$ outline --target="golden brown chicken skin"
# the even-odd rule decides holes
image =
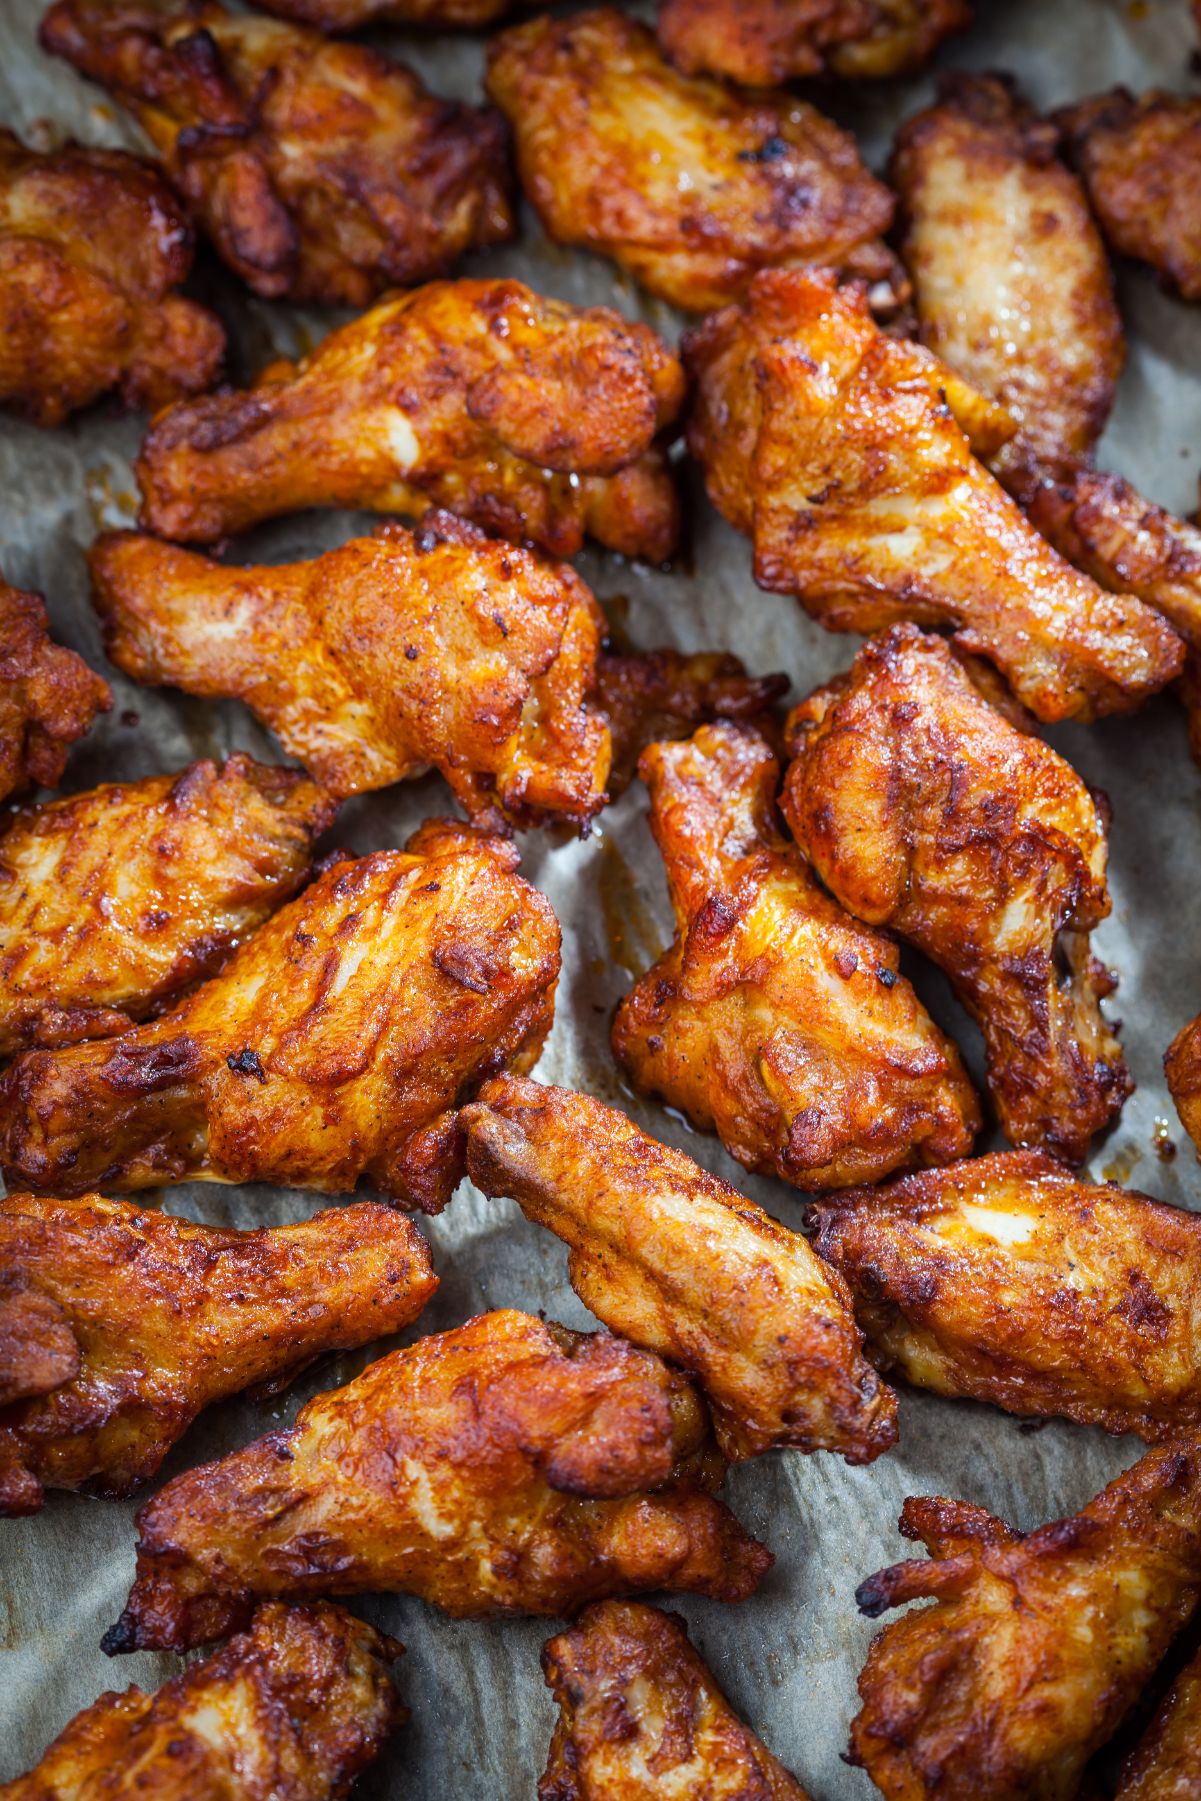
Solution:
[[[978,1505],[931,1496],[905,1501],[901,1533],[925,1543],[931,1559],[901,1563],[868,1579],[857,1592],[861,1610],[871,1616],[916,1599],[934,1602],[889,1625],[874,1641],[858,1685],[863,1705],[852,1725],[852,1761],[862,1766],[888,1801],[1074,1801],[1085,1763],[1115,1732],[1201,1596],[1201,1451],[1193,1438],[1152,1450],[1077,1515],[1045,1526],[1024,1538]]]
[[[169,1012],[116,1038],[21,1055],[0,1080],[0,1165],[11,1186],[74,1195],[99,1187],[125,1192],[179,1180],[262,1181],[326,1192],[349,1192],[361,1178],[401,1205],[440,1211],[462,1172],[453,1111],[484,1078],[507,1066],[529,1068],[550,1025],[559,960],[559,930],[548,902],[515,874],[512,848],[451,821],[430,821],[400,850],[335,861],[310,886],[243,943],[220,972]]]
[[[981,695],[942,639],[905,624],[868,641],[846,675],[813,694],[789,719],[788,736],[793,755],[781,798],[781,808],[799,846],[834,897],[856,917],[910,941],[947,973],[985,1037],[988,1085],[1003,1129],[1013,1145],[1044,1147],[1071,1162],[1083,1162],[1093,1136],[1114,1121],[1133,1085],[1119,1045],[1100,1008],[1115,980],[1090,952],[1089,934],[1111,910],[1107,882],[1107,809],[1060,756],[1034,735],[1017,729]]]
[[[1168,1087],[1182,1123],[1201,1158],[1201,1015],[1177,1033],[1165,1055],[1164,1064]]]
[[[1146,1734],[1124,1763],[1114,1801],[1193,1801],[1201,1792],[1201,1657],[1196,1658],[1182,1671],[1164,1700]]]
[[[514,1197],[528,1219],[551,1230],[568,1245],[571,1284],[585,1305],[611,1330],[687,1369],[705,1390],[721,1451],[733,1461],[779,1447],[840,1452],[853,1465],[871,1461],[896,1441],[895,1398],[865,1362],[842,1279],[817,1261],[803,1237],[787,1230],[728,1185],[640,1131],[625,1115],[584,1095],[504,1075],[491,1081],[460,1118],[467,1134],[467,1174],[486,1195]]]
[[[178,773],[104,787],[18,812],[0,838],[0,1057],[32,1045],[57,1045],[121,1032],[218,968],[232,949],[300,886],[309,872],[314,841],[333,818],[334,804],[322,790],[295,771],[264,766],[237,754],[220,767],[206,759]]]
[[[174,291],[189,275],[194,247],[186,218],[165,182],[149,164],[123,152],[84,147],[72,142],[45,154],[26,147],[12,132],[0,127],[0,403],[49,428],[115,389],[126,406],[151,410],[213,386],[225,354],[225,332],[214,313]]]
[[[967,389],[923,347],[890,338],[874,324],[865,294],[853,284],[839,288],[831,272],[764,271],[755,278],[747,305],[712,315],[686,337],[684,356],[698,387],[688,443],[705,468],[710,497],[729,520],[753,539],[755,579],[768,591],[794,594],[827,629],[869,632],[905,619],[952,629],[961,648],[992,660],[1024,704],[1041,720],[1084,719],[1135,708],[1179,673],[1185,650],[1167,624],[1131,594],[1109,595],[1053,552],[972,452],[994,454],[1004,440],[992,404]]]
[[[953,1045],[933,1023],[902,975],[893,941],[853,920],[819,885],[795,846],[783,837],[774,809],[780,766],[759,734],[720,723],[703,728],[684,744],[651,746],[640,764],[651,795],[650,825],[663,858],[677,927],[675,942],[620,1003],[613,1026],[613,1050],[637,1088],[681,1109],[699,1129],[716,1131],[728,1152],[747,1168],[808,1188],[840,1187],[877,1179],[910,1165],[948,1162],[967,1154],[979,1124],[978,1104]]]
[[[62,777],[70,745],[87,733],[97,714],[110,710],[114,700],[108,684],[74,652],[55,643],[50,637],[45,603],[41,595],[12,587],[0,574],[0,801],[32,787],[54,787]]]
[[[825,74],[851,79],[888,77],[917,71],[928,61],[942,40],[970,24],[971,10],[966,0],[743,0],[663,0],[658,25],[660,38],[673,60],[687,73],[709,72],[754,87]]]
[[[46,1487],[81,1489],[108,1497],[124,1496],[157,1472],[165,1455],[204,1407],[257,1384],[283,1385],[296,1371],[326,1351],[354,1348],[414,1321],[437,1288],[426,1243],[414,1226],[392,1207],[366,1202],[318,1214],[303,1224],[249,1231],[211,1228],[94,1195],[68,1201],[18,1194],[0,1201],[0,1436],[0,1515],[36,1512]]]
[[[138,1569],[127,1607],[104,1641],[106,1651],[192,1647],[242,1625],[259,1595],[295,1598],[384,1590],[415,1594],[455,1617],[568,1613],[587,1601],[647,1589],[699,1592],[731,1602],[752,1593],[772,1559],[705,1488],[720,1471],[702,1404],[687,1380],[653,1356],[605,1335],[581,1335],[516,1311],[485,1314],[379,1360],[347,1387],[318,1396],[302,1409],[293,1427],[171,1481],[138,1515]]]
[[[879,307],[895,310],[907,288],[894,254],[881,242],[895,211],[892,196],[864,167],[854,140],[809,105],[779,93],[742,97],[716,82],[682,76],[666,61],[651,30],[610,6],[560,18],[543,15],[503,33],[490,47],[486,88],[513,128],[521,182],[551,239],[608,255],[655,294],[686,310],[704,311],[742,296],[757,268],[821,263],[870,281]]]
[[[325,32],[343,33],[376,23],[418,27],[440,32],[481,30],[495,23],[533,0],[270,0],[264,9],[281,17],[293,19]]]
[[[670,553],[678,534],[678,498],[655,435],[677,417],[685,393],[682,367],[654,332],[603,307],[582,309],[538,296],[517,280],[438,282],[384,302],[330,335],[300,364],[274,363],[246,393],[229,390],[158,415],[136,465],[143,496],[141,525],[160,536],[209,543],[274,515],[306,507],[339,506],[415,515],[440,505],[508,538],[532,541],[557,556],[574,556],[588,533],[616,551],[657,561]]]
[[[667,1794],[691,1797],[691,1801],[808,1801],[804,1790],[733,1711],[690,1642],[682,1619],[636,1601],[603,1601],[590,1606],[569,1629],[549,1640],[542,1653],[543,1671],[560,1710],[546,1770],[537,1788],[538,1801],[653,1801]]]
[[[603,652],[597,667],[597,703],[610,725],[613,758],[608,785],[611,798],[623,792],[635,777],[640,754],[650,743],[690,737],[700,725],[720,719],[772,729],[776,705],[791,687],[789,676],[779,672],[762,677],[749,676],[741,660],[726,653],[682,653],[669,648],[635,653],[611,649]]]
[[[145,130],[169,177],[225,262],[261,297],[363,308],[387,288],[443,275],[460,255],[513,236],[504,127],[496,114],[432,96],[412,71],[367,46],[327,42],[318,34],[260,16],[230,13],[214,0],[56,0],[41,26],[41,44],[108,89]]]
[[[272,1601],[259,1607],[246,1631],[151,1694],[136,1688],[103,1694],[64,1729],[32,1772],[0,1787],[0,1801],[115,1801],[134,1794],[146,1801],[337,1801],[407,1716],[391,1680],[390,1666],[403,1648],[337,1606],[322,1602],[294,1609]]]

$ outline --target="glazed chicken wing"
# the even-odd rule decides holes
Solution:
[[[910,941],[946,972],[985,1036],[989,1088],[1005,1133],[1015,1145],[1043,1147],[1074,1163],[1084,1160],[1094,1134],[1112,1123],[1133,1086],[1119,1046],[1099,1007],[1115,980],[1090,953],[1089,933],[1108,913],[1106,811],[1062,757],[1035,736],[1017,729],[981,696],[942,639],[902,625],[866,644],[846,675],[816,693],[790,717],[788,734],[794,754],[780,803],[797,842],[835,898],[855,916]]]
[[[787,1230],[735,1190],[638,1130],[625,1115],[582,1094],[504,1075],[493,1080],[463,1115],[469,1177],[487,1196],[513,1196],[529,1219],[550,1229],[568,1245],[571,1286],[609,1329],[689,1370],[705,1390],[721,1451],[733,1461],[779,1447],[835,1450],[853,1464],[870,1462],[896,1440],[895,1398],[866,1365],[843,1282],[816,1259],[802,1236]]]
[[[1024,1538],[977,1506],[931,1496],[906,1501],[900,1530],[926,1543],[931,1560],[901,1563],[872,1577],[858,1589],[859,1607],[871,1617],[913,1599],[934,1601],[888,1626],[873,1642],[859,1685],[863,1706],[852,1725],[852,1757],[891,1801],[1074,1801],[1086,1761],[1117,1729],[1201,1595],[1201,1453],[1196,1440],[1182,1440],[1150,1452],[1073,1518],[1055,1521]]]
[[[225,262],[261,297],[363,308],[390,286],[416,283],[441,274],[463,253],[513,236],[504,129],[497,115],[431,96],[412,70],[363,45],[327,42],[316,33],[251,14],[231,14],[215,0],[57,0],[43,19],[41,43],[110,91],[132,113],[151,141],[167,173]]]
[[[448,508],[491,530],[566,557],[578,553],[586,531],[614,550],[658,561],[671,552],[678,530],[678,496],[655,436],[677,416],[685,393],[682,367],[654,332],[602,307],[583,309],[539,297],[516,280],[438,282],[387,301],[328,336],[303,362],[273,364],[249,392],[224,391],[201,402],[171,408],[157,418],[137,461],[145,529],[183,541],[211,542],[281,512],[313,506],[358,507],[420,515],[431,504]]]
[[[411,1324],[437,1289],[425,1240],[404,1216],[379,1203],[360,1203],[316,1215],[305,1224],[249,1231],[210,1228],[94,1195],[73,1201],[12,1194],[0,1207],[0,1515],[36,1512],[47,1486],[121,1497],[155,1474],[167,1452],[205,1406],[263,1382],[278,1386],[323,1352],[355,1347]]]
[[[729,1153],[746,1167],[807,1188],[839,1187],[877,1179],[908,1165],[949,1162],[967,1153],[979,1123],[978,1105],[954,1047],[934,1025],[900,971],[895,944],[855,921],[821,889],[798,851],[780,832],[773,804],[779,778],[778,762],[759,735],[726,724],[702,728],[687,744],[650,746],[640,765],[651,792],[650,824],[664,860],[678,930],[674,944],[622,1001],[613,1024],[613,1048],[636,1086],[681,1109],[699,1129],[716,1131]]]
[[[825,74],[851,79],[878,78],[915,72],[927,62],[943,39],[967,27],[972,17],[968,0],[741,0],[664,0],[659,15],[659,36],[674,61],[689,74],[705,71],[754,87]]]
[[[74,652],[52,641],[43,596],[14,588],[0,576],[0,800],[31,787],[56,785],[64,772],[69,746],[87,732],[97,714],[112,709],[113,699],[109,685]]]
[[[804,1790],[733,1711],[690,1642],[683,1620],[638,1602],[606,1601],[591,1605],[571,1627],[546,1643],[542,1656],[543,1669],[560,1711],[552,1740],[547,1768],[538,1786],[538,1801],[658,1801],[666,1795],[688,1796],[691,1801],[808,1801]]]
[[[1123,1765],[1115,1801],[1194,1801],[1201,1792],[1201,1657],[1197,1658],[1181,1673],[1157,1713],[1151,1727]]]
[[[757,268],[820,263],[869,280],[878,306],[894,310],[906,293],[899,265],[881,240],[893,217],[893,197],[863,166],[854,139],[807,104],[780,93],[743,98],[711,80],[684,78],[668,64],[649,29],[610,6],[562,18],[541,15],[492,41],[486,89],[513,126],[520,178],[549,236],[557,243],[582,246],[611,257],[653,293],[687,310],[703,311],[742,296]]]
[[[457,1617],[568,1613],[589,1600],[647,1589],[694,1591],[732,1602],[753,1591],[772,1558],[705,1489],[715,1470],[703,1407],[687,1380],[650,1355],[605,1335],[586,1336],[514,1311],[487,1314],[379,1360],[347,1387],[318,1396],[301,1410],[293,1427],[171,1481],[140,1513],[137,1575],[126,1609],[104,1641],[106,1651],[192,1647],[242,1626],[260,1594],[295,1598],[385,1590],[415,1594]]]
[[[770,726],[773,710],[792,684],[786,674],[751,677],[740,660],[726,653],[682,653],[668,648],[639,653],[604,651],[597,667],[597,701],[610,726],[613,758],[608,785],[611,798],[623,792],[635,777],[640,753],[652,742],[690,737],[699,725],[719,719]]]
[[[1185,651],[1173,631],[1132,595],[1110,596],[1054,553],[974,455],[964,421],[980,454],[995,454],[1005,437],[995,406],[964,386],[925,349],[881,334],[860,289],[838,286],[830,272],[765,271],[755,278],[747,306],[714,314],[686,337],[685,359],[700,386],[688,443],[705,466],[711,499],[732,523],[753,538],[755,578],[767,590],[793,594],[828,629],[868,632],[904,619],[953,628],[961,647],[995,662],[1023,703],[1041,720],[1090,717],[1133,709],[1179,673]]]
[[[274,1602],[261,1605],[246,1629],[220,1651],[191,1665],[153,1694],[132,1687],[122,1694],[108,1692],[68,1724],[32,1772],[0,1787],[0,1801],[122,1801],[135,1793],[141,1801],[338,1801],[405,1717],[388,1670],[403,1648],[337,1606],[321,1602],[293,1609]]]
[[[232,948],[296,890],[308,874],[314,841],[333,818],[334,806],[322,790],[295,771],[268,767],[236,754],[221,767],[201,760],[180,773],[96,789],[19,812],[0,837],[0,1057],[31,1045],[55,1045],[122,1032],[219,967]]]
[[[57,426],[70,414],[116,388],[126,406],[153,409],[211,387],[226,351],[224,331],[214,313],[174,292],[191,270],[193,241],[185,218],[166,183],[146,162],[122,152],[67,144],[47,154],[26,148],[12,132],[0,127],[0,401],[42,426]]]
[[[422,827],[406,849],[333,862],[307,889],[244,942],[221,971],[171,1011],[116,1038],[21,1055],[0,1080],[0,1166],[11,1185],[75,1195],[97,1187],[129,1191],[181,1180],[262,1181],[326,1192],[348,1192],[363,1178],[398,1204],[439,1211],[461,1175],[461,1153],[452,1112],[483,1078],[511,1065],[524,1069],[534,1062],[552,1017],[560,934],[548,902],[516,875],[510,846],[447,820]]]

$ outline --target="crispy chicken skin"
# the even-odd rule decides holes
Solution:
[[[226,391],[158,415],[136,465],[143,496],[141,523],[148,531],[176,540],[209,542],[291,509],[320,506],[358,507],[412,515],[440,505],[508,538],[530,540],[559,557],[577,554],[587,532],[618,552],[659,561],[672,551],[678,532],[678,497],[655,435],[678,415],[685,392],[681,365],[654,332],[603,307],[582,309],[538,296],[516,280],[439,282],[385,301],[329,336],[299,364],[273,363],[249,392]]]
[[[863,1766],[887,1801],[1073,1801],[1086,1760],[1113,1735],[1201,1595],[1201,1450],[1192,1438],[1152,1450],[1073,1518],[1055,1521],[1024,1538],[977,1505],[930,1496],[906,1500],[900,1531],[926,1544],[931,1558],[898,1564],[863,1582],[856,1598],[869,1617],[912,1600],[931,1599],[935,1604],[912,1611],[875,1637],[859,1684],[863,1706],[852,1725],[852,1761]]]
[[[225,333],[214,313],[174,292],[190,272],[194,245],[185,216],[165,182],[149,164],[129,154],[70,143],[45,154],[25,147],[12,132],[0,127],[0,403],[49,428],[115,388],[128,407],[153,409],[209,388],[217,378],[225,349]]]
[[[533,0],[269,0],[264,9],[282,17],[296,20],[326,32],[343,33],[376,23],[418,27],[440,32],[459,30],[478,31],[490,26]]]
[[[438,1287],[424,1238],[402,1214],[380,1203],[364,1202],[318,1214],[303,1224],[260,1230],[215,1229],[94,1195],[68,1201],[21,1194],[0,1201],[0,1401],[0,1515],[35,1512],[48,1485],[121,1498],[155,1474],[167,1452],[205,1406],[260,1383],[282,1386],[299,1369],[326,1351],[352,1348],[403,1328],[417,1317]]]
[[[1201,1657],[1197,1658],[1181,1673],[1159,1709],[1150,1728],[1123,1765],[1115,1801],[1194,1801],[1201,1792]]]
[[[403,1648],[337,1606],[322,1602],[295,1608],[271,1601],[259,1607],[247,1629],[218,1652],[190,1666],[156,1692],[107,1692],[69,1723],[32,1772],[0,1787],[0,1801],[114,1801],[135,1794],[143,1801],[337,1801],[405,1718],[388,1669]]]
[[[1201,1015],[1177,1033],[1165,1055],[1164,1064],[1168,1087],[1182,1123],[1201,1157]]]
[[[186,1649],[242,1626],[259,1595],[289,1597],[384,1590],[415,1594],[456,1617],[568,1613],[589,1600],[659,1587],[737,1601],[754,1590],[772,1558],[705,1489],[721,1466],[707,1438],[707,1416],[690,1383],[655,1357],[608,1336],[578,1334],[515,1311],[489,1313],[378,1360],[351,1384],[308,1402],[292,1427],[175,1479],[140,1511],[137,1575],[126,1609],[103,1643],[109,1653],[145,1647]]]
[[[927,62],[944,38],[967,27],[972,18],[968,0],[742,0],[664,0],[658,18],[659,37],[674,61],[689,74],[705,71],[754,87],[825,74],[851,79],[888,77],[917,71]]]
[[[503,33],[490,47],[486,88],[513,128],[520,179],[551,239],[609,255],[652,292],[685,310],[704,311],[743,296],[757,268],[821,263],[878,284],[875,296],[883,308],[896,307],[908,291],[895,256],[880,239],[893,220],[894,198],[864,167],[854,139],[807,104],[783,94],[738,95],[711,80],[684,78],[666,61],[651,30],[611,6],[560,18],[543,15]]]
[[[560,1710],[546,1770],[538,1786],[538,1801],[657,1801],[665,1795],[687,1796],[690,1801],[809,1801],[804,1790],[733,1711],[690,1642],[684,1622],[677,1616],[637,1602],[604,1600],[587,1608],[574,1625],[547,1642],[542,1654],[543,1671]]]
[[[700,725],[719,719],[740,723],[756,723],[771,729],[775,707],[791,687],[789,676],[779,672],[762,677],[749,676],[740,660],[726,653],[681,653],[670,648],[638,653],[605,651],[597,667],[597,701],[610,726],[613,758],[608,785],[611,798],[623,792],[636,775],[639,756],[648,745],[659,740],[677,740],[691,736]]]
[[[705,468],[710,497],[728,519],[753,538],[755,579],[769,591],[794,594],[827,629],[869,632],[904,619],[954,629],[960,647],[994,661],[1024,704],[1041,720],[1083,719],[1136,708],[1180,671],[1184,648],[1165,622],[1132,595],[1108,595],[1051,550],[972,452],[995,454],[1005,437],[996,406],[965,386],[924,348],[884,335],[873,322],[865,293],[854,284],[839,288],[832,273],[775,270],[756,276],[747,305],[713,314],[685,337],[684,359],[699,386],[688,443]]]
[[[485,536],[476,528],[446,513],[428,515],[415,532],[393,523],[305,562],[237,569],[133,532],[108,533],[88,553],[95,597],[114,662],[140,682],[169,683],[206,698],[233,696],[241,700],[326,787],[341,796],[372,790],[437,767],[472,820],[497,830],[560,819],[581,829],[603,804],[611,745],[604,718],[590,699],[605,621],[590,591],[570,568]]]
[[[903,256],[912,279],[922,341],[961,377],[1005,406],[1019,425],[1016,437],[993,458],[992,467],[1010,490],[1024,500],[1041,478],[1061,478],[1092,453],[1108,418],[1124,358],[1124,337],[1109,265],[1081,184],[1058,158],[1058,132],[1021,101],[1003,77],[956,74],[942,78],[939,102],[910,120],[899,135],[890,171],[904,214]]]
[[[549,903],[516,875],[512,847],[452,821],[429,821],[402,850],[337,861],[239,947],[222,970],[171,1011],[116,1038],[21,1055],[0,1080],[0,1167],[12,1186],[73,1195],[98,1187],[129,1191],[181,1180],[262,1181],[326,1192],[349,1192],[361,1178],[400,1205],[440,1211],[462,1173],[461,1150],[452,1112],[482,1080],[506,1066],[530,1067],[552,1019],[560,933]]]
[[[793,753],[780,804],[796,841],[834,897],[859,919],[907,939],[947,973],[985,1038],[988,1083],[1004,1132],[1014,1145],[1044,1147],[1071,1162],[1083,1162],[1093,1136],[1113,1121],[1133,1087],[1121,1049],[1099,1006],[1115,979],[1090,953],[1089,933],[1108,913],[1106,810],[1066,761],[1036,736],[1018,729],[984,699],[942,639],[905,624],[868,641],[847,674],[815,693],[791,715],[786,735]]]
[[[935,1393],[990,1402],[1022,1417],[1063,1417],[1153,1441],[1201,1428],[1201,1217],[1134,1192],[1081,1180],[1043,1152],[1008,1152],[907,1176],[886,1188],[850,1192],[811,1207],[815,1249],[847,1279],[873,1356],[882,1368]]]
[[[720,723],[700,729],[686,744],[650,746],[640,765],[651,794],[650,825],[664,861],[677,928],[675,942],[620,1003],[613,1026],[613,1049],[637,1088],[678,1106],[699,1129],[716,1131],[728,1152],[746,1167],[811,1189],[874,1181],[909,1165],[948,1162],[967,1154],[979,1124],[978,1105],[955,1048],[935,1026],[900,971],[893,941],[853,920],[820,886],[776,820],[779,764],[759,734]]]
[[[568,1245],[571,1284],[585,1305],[611,1330],[687,1369],[704,1388],[722,1453],[734,1461],[779,1447],[837,1451],[853,1464],[870,1462],[896,1441],[895,1398],[865,1361],[843,1280],[816,1259],[806,1241],[689,1159],[644,1135],[625,1115],[583,1094],[503,1075],[491,1081],[461,1117],[467,1136],[467,1174],[486,1195],[514,1197],[529,1220],[548,1228]]]
[[[0,801],[32,787],[54,787],[62,777],[70,745],[86,734],[97,714],[110,710],[114,700],[108,684],[74,652],[53,642],[49,633],[46,608],[42,595],[14,588],[0,576]]]
[[[0,1057],[32,1045],[52,1046],[121,1032],[218,968],[233,947],[299,888],[309,871],[314,841],[333,819],[334,805],[323,791],[296,771],[264,766],[237,754],[220,767],[206,759],[177,774],[104,787],[19,812],[0,837]]]
[[[56,0],[42,22],[41,43],[109,90],[145,130],[168,175],[226,263],[261,297],[362,308],[390,286],[420,282],[444,273],[460,254],[513,236],[504,127],[496,114],[432,96],[412,71],[367,46],[328,42],[314,32],[255,15],[231,14],[213,0]]]

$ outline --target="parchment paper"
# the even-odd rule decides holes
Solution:
[[[867,1470],[851,1471],[833,1456],[775,1455],[734,1473],[726,1497],[778,1558],[759,1595],[738,1608],[672,1598],[732,1701],[820,1801],[864,1801],[872,1784],[840,1761],[870,1627],[853,1608],[856,1581],[904,1553],[895,1520],[907,1493],[940,1492],[981,1502],[1025,1528],[1077,1508],[1139,1452],[1138,1443],[1059,1423],[1034,1434],[984,1406],[902,1394],[900,1446]],[[1189,1207],[1201,1204],[1198,1166],[1164,1089],[1160,1058],[1173,1033],[1201,1008],[1195,899],[1201,852],[1198,773],[1188,759],[1181,712],[1167,699],[1130,719],[1055,732],[1054,743],[1113,800],[1112,917],[1096,935],[1097,951],[1121,973],[1115,1003],[1138,1090],[1090,1168]],[[0,424],[0,564],[11,581],[46,592],[55,630],[112,680],[118,704],[74,753],[65,786],[140,776],[239,748],[279,755],[242,710],[132,686],[105,664],[87,596],[83,551],[101,525],[129,523],[134,503],[130,463],[145,422],[100,409],[56,431]],[[156,1686],[182,1666],[170,1655],[105,1659],[97,1641],[121,1607],[133,1569],[132,1504],[53,1494],[38,1518],[0,1524],[0,1781],[27,1769],[66,1722],[107,1687]],[[523,839],[524,873],[550,896],[565,930],[558,1018],[537,1074],[624,1105],[642,1125],[739,1185],[792,1227],[801,1222],[802,1198],[782,1184],[746,1177],[715,1142],[626,1091],[607,1048],[612,1005],[671,936],[660,865],[644,823],[645,796],[637,784],[584,844]],[[363,1796],[466,1801],[533,1796],[554,1718],[537,1663],[549,1622],[454,1623],[412,1599],[380,1597],[361,1609],[409,1647],[399,1677],[413,1719],[362,1786]],[[856,640],[825,634],[791,601],[755,589],[747,543],[718,521],[690,470],[690,544],[670,575],[589,553],[579,566],[637,644],[732,648],[753,670],[786,669],[798,695],[848,665]],[[1187,89],[1194,38],[1186,0],[978,0],[978,26],[944,52],[942,63],[1012,71],[1041,108],[1125,82]],[[1123,269],[1120,284],[1132,351],[1102,459],[1175,510],[1193,509],[1201,450],[1201,313],[1160,293],[1149,276]],[[574,1326],[590,1322],[566,1284],[564,1250],[505,1203],[487,1203],[467,1185],[430,1229],[443,1288],[411,1335],[447,1328],[490,1306],[540,1308]],[[138,145],[138,136],[99,92],[36,48],[40,0],[0,0],[0,119],[27,135],[51,125],[88,142]],[[527,213],[520,243],[475,265],[479,272],[515,272],[537,288],[579,302],[609,302],[675,336],[680,322],[598,259],[549,247]],[[205,1415],[167,1463],[165,1478],[290,1420],[305,1397],[348,1378],[369,1359],[368,1352],[324,1361],[276,1403],[232,1402]],[[237,331],[239,375],[249,375],[269,353],[307,348],[333,320],[253,301],[212,262],[201,259],[197,284]],[[444,786],[433,777],[348,804],[331,838],[360,851],[399,843],[424,815],[450,810]],[[282,1223],[313,1210],[311,1195],[190,1184],[165,1195],[167,1208],[210,1223]],[[477,98],[481,42],[387,31],[375,35],[441,91]],[[928,80],[821,103],[857,127],[872,165],[881,168],[895,125],[932,94]],[[289,518],[238,541],[234,555],[247,561],[311,554],[345,539],[363,520],[327,513]],[[939,975],[922,972],[920,990],[980,1073],[979,1041]],[[1173,1162],[1156,1153],[1164,1124],[1180,1152]]]

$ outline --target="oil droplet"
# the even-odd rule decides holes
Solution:
[[[1134,1167],[1141,1159],[1142,1152],[1132,1143],[1117,1148],[1109,1162],[1101,1170],[1103,1181],[1123,1183],[1128,1181]]]
[[[1152,1145],[1161,1162],[1170,1163],[1175,1160],[1177,1153],[1177,1145],[1171,1134],[1170,1122],[1165,1118],[1157,1116],[1154,1121],[1152,1136]]]

